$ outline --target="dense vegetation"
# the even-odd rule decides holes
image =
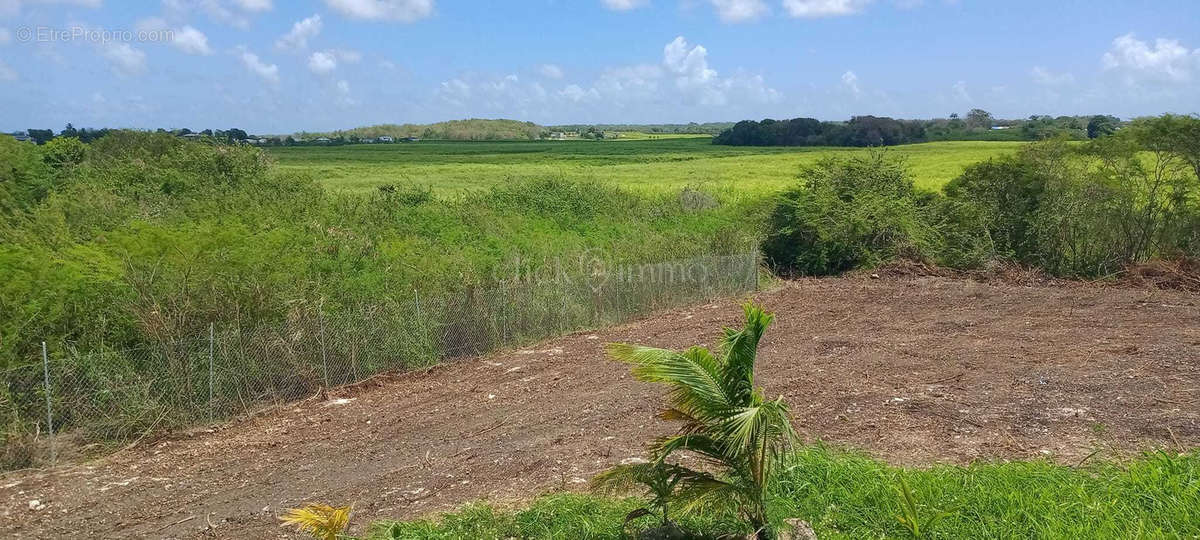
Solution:
[[[814,445],[789,455],[771,488],[769,516],[777,526],[790,517],[809,521],[820,539],[909,538],[915,537],[896,517],[904,515],[903,497],[897,493],[901,477],[910,488],[920,521],[947,513],[922,534],[927,538],[1188,538],[1200,535],[1200,524],[1194,513],[1200,501],[1200,454],[1174,455],[1163,453],[1148,454],[1125,464],[1093,461],[1075,468],[1043,462],[978,463],[967,467],[937,466],[927,469],[902,469],[863,456]],[[364,537],[374,540],[484,538],[576,538],[609,539],[630,538],[628,531],[654,525],[654,516],[639,517],[626,528],[624,519],[645,503],[638,499],[617,499],[575,495],[548,495],[515,512],[477,504],[432,520],[375,523]],[[678,517],[678,523],[687,530],[708,532],[707,538],[750,531],[731,514],[701,513]]]
[[[996,120],[986,111],[975,109],[968,113],[966,119],[960,119],[955,115],[948,119],[918,120],[900,120],[886,117],[856,116],[845,122],[824,122],[810,118],[783,120],[741,121],[713,138],[713,144],[739,146],[846,146],[853,147],[886,146],[936,141],[1035,141],[1055,137],[1078,139],[1094,138],[1111,133],[1119,127],[1119,120],[1110,116],[1078,117],[1063,116],[1057,117],[1033,116],[1026,120]]]
[[[535,178],[511,182],[451,199],[434,197],[426,190],[386,185],[368,194],[341,194],[322,189],[307,175],[277,170],[262,149],[188,141],[163,133],[115,132],[89,145],[61,137],[41,146],[0,138],[0,370],[40,363],[40,343],[47,340],[55,350],[114,351],[74,378],[84,394],[117,380],[133,381],[136,374],[166,372],[160,356],[124,356],[115,350],[173,350],[174,344],[208,335],[208,323],[244,329],[286,325],[314,317],[359,318],[364,323],[346,328],[402,341],[412,307],[415,289],[424,298],[482,288],[562,263],[567,271],[583,272],[578,255],[600,252],[608,264],[636,263],[751,250],[755,241],[749,203],[694,189],[645,196],[598,184]],[[0,395],[5,423],[34,418],[40,395]],[[141,410],[125,411],[141,423],[120,430],[173,426],[173,418]],[[281,362],[270,373],[244,372],[243,377],[280,377],[289,367]],[[204,389],[194,388],[195,396],[179,396],[204,400]],[[31,406],[19,416],[10,406]],[[118,424],[118,412],[109,410],[112,425]],[[4,383],[30,384],[6,377]],[[170,371],[185,373],[183,363]]]
[[[410,137],[428,139],[468,141],[509,140],[536,140],[544,134],[545,128],[531,122],[500,119],[465,119],[448,121],[425,125],[413,124],[383,124],[322,133],[301,132],[294,136],[298,139],[309,139],[323,137],[334,139],[362,139],[389,136],[397,139]]]
[[[702,186],[734,198],[761,198],[793,185],[799,169],[824,157],[862,155],[868,150],[843,148],[743,147],[713,145],[705,138],[675,138],[671,139],[591,142],[537,141],[456,142],[428,141],[406,144],[323,147],[274,147],[267,149],[280,170],[309,175],[329,190],[369,193],[386,184],[399,187],[431,189],[436,197],[447,198],[461,196],[463,192],[485,190],[513,180],[533,178],[558,178],[576,182],[605,184],[652,195],[679,191],[688,186]],[[943,142],[904,146],[901,150],[919,189],[938,190],[972,164],[1017,150],[1022,143],[998,142]]]
[[[770,218],[764,249],[767,260],[782,272],[806,275],[830,274],[903,256],[961,268],[977,267],[994,260],[1009,260],[1066,276],[1109,276],[1131,264],[1153,259],[1200,256],[1200,167],[1200,118],[1168,116],[1138,121],[1118,132],[1083,145],[1071,145],[1060,139],[1031,144],[1019,152],[970,166],[940,194],[916,190],[902,161],[883,151],[848,159],[827,159],[803,170],[801,184],[783,193]]]
[[[604,132],[635,132],[651,134],[699,134],[714,135],[732,127],[734,122],[712,122],[700,123],[692,122],[687,124],[573,124],[548,126],[547,130],[551,131],[576,132],[586,132],[590,130]]]

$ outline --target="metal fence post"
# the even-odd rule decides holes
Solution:
[[[214,409],[213,405],[214,393],[214,333],[214,323],[210,322],[209,333],[208,367],[209,369],[209,394],[208,399],[209,419],[210,423],[214,417]]]
[[[319,327],[319,338],[321,350],[322,361],[324,380],[324,386],[327,391],[330,387],[329,374],[328,370],[325,337],[323,310],[318,313]]]
[[[751,252],[751,270],[754,276],[754,291],[758,291],[760,286],[759,279],[759,270],[758,266],[759,260],[759,254],[757,250]]]
[[[47,345],[44,340],[42,343],[42,350],[44,373],[44,387],[46,399],[48,433],[50,438],[51,456],[52,467],[56,465],[56,442],[54,434],[52,408],[51,389],[48,362],[48,356]]]

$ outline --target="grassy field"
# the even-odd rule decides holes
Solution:
[[[325,187],[359,193],[386,184],[426,186],[440,196],[451,196],[464,191],[486,188],[518,179],[551,178],[611,183],[636,190],[660,191],[700,185],[719,190],[735,188],[744,196],[777,190],[793,182],[800,167],[825,156],[867,151],[862,149],[830,148],[733,147],[712,145],[706,137],[681,137],[645,140],[501,142],[456,142],[426,141],[410,144],[275,148],[270,150],[282,170],[308,172]],[[1015,150],[1021,143],[997,142],[940,142],[895,147],[886,151],[906,156],[919,188],[936,189],[958,175],[967,165]]]
[[[901,514],[901,498],[895,490],[902,474],[914,495],[918,518],[923,525],[942,512],[945,517],[932,522],[921,538],[978,538],[1001,539],[1052,538],[1194,538],[1200,535],[1200,524],[1194,513],[1200,502],[1200,455],[1153,453],[1125,463],[1098,462],[1074,468],[1039,462],[980,463],[968,467],[938,466],[926,469],[900,469],[863,456],[815,446],[796,452],[772,489],[775,497],[770,510],[773,522],[795,517],[809,521],[821,539],[914,538],[895,517]],[[374,540],[478,538],[621,539],[624,515],[645,504],[637,499],[614,499],[576,495],[550,495],[523,509],[511,512],[477,504],[435,520],[374,523],[366,537]],[[747,532],[733,518],[712,515],[684,517],[680,522],[685,528],[709,534]],[[634,530],[654,526],[654,517],[642,517],[630,525]]]

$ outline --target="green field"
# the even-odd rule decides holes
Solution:
[[[794,182],[799,168],[824,156],[863,152],[867,150],[846,148],[736,147],[711,145],[707,137],[596,141],[471,142],[425,141],[409,144],[271,148],[281,170],[307,172],[325,187],[354,192],[369,191],[382,184],[426,186],[443,196],[490,187],[516,179],[559,179],[611,183],[637,190],[674,190],[690,185],[701,185],[714,189],[736,188],[745,195],[777,190]],[[1000,142],[937,142],[896,147],[886,150],[906,157],[918,187],[935,190],[961,173],[965,166],[1017,149],[1022,143]]]

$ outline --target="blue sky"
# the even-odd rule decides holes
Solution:
[[[1167,112],[1200,113],[1200,2],[1189,0],[1127,1],[1101,0],[537,0],[176,0],[121,2],[113,0],[0,0],[0,130],[74,126],[240,128],[259,133],[323,130],[378,123],[422,123],[466,117],[513,118],[543,123],[651,123],[799,117],[842,119],[861,113],[916,118],[940,117],[978,107],[1001,117],[1104,113],[1127,117]]]

